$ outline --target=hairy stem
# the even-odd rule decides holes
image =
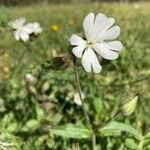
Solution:
[[[80,82],[78,71],[76,60],[75,58],[74,61],[74,66],[75,76],[76,84],[79,96],[81,100],[83,112],[85,117],[86,122],[88,127],[91,131],[92,133],[92,138],[91,136],[92,140],[92,150],[96,150],[96,135],[93,128],[92,127],[89,116],[88,115],[86,111],[86,109],[84,101],[82,97],[82,93],[81,95],[82,92]]]
[[[79,73],[78,75],[78,70],[75,58],[74,60],[74,66],[75,76],[76,84],[78,92],[82,105],[83,112],[86,120],[86,122],[89,128],[92,129],[91,126],[90,120],[88,114],[87,114],[84,101],[82,97],[82,93],[81,95],[82,92],[80,84]]]
[[[94,132],[93,131],[92,138],[92,150],[96,150],[96,136]]]

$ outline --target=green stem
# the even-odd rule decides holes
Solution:
[[[142,139],[139,144],[138,146],[139,150],[143,150],[143,139]]]
[[[16,74],[22,62],[27,50],[25,49],[21,55],[17,63],[18,63],[18,64],[15,70],[14,69],[11,76],[13,77],[15,74],[15,72]]]
[[[81,100],[83,112],[85,117],[88,128],[91,130],[92,134],[92,150],[96,150],[96,135],[93,129],[91,124],[90,119],[86,111],[86,109],[84,101],[82,97],[82,93],[81,95],[82,92],[80,82],[78,71],[76,60],[75,58],[74,61],[74,67],[75,75],[76,85],[78,90],[79,96]]]
[[[89,128],[92,129],[89,117],[86,111],[84,100],[83,101],[82,94],[81,95],[82,91],[81,89],[79,77],[78,70],[75,58],[74,60],[74,66],[75,76],[76,84],[79,96],[81,100],[83,112],[86,120],[86,122]]]
[[[31,49],[30,45],[28,45],[25,43],[21,41],[21,43],[24,47],[25,49],[21,55],[17,63],[18,63],[18,64],[15,70],[13,71],[12,76],[14,76],[15,72],[16,74],[18,70],[21,65],[22,62],[27,51],[31,51]]]
[[[94,132],[93,131],[92,138],[92,150],[96,150],[96,136]]]

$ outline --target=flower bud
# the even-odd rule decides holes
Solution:
[[[70,64],[72,58],[70,54],[65,54],[63,55],[59,55],[61,56],[56,57],[52,60],[51,67],[51,69],[56,70],[64,70],[68,68]]]
[[[124,115],[127,116],[125,115],[129,115],[134,111],[137,104],[138,96],[135,97],[131,99],[128,99],[121,104],[120,112]]]
[[[33,94],[37,94],[37,91],[35,87],[31,86],[28,87],[30,92]]]

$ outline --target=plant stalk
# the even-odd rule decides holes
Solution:
[[[86,109],[84,101],[82,97],[82,93],[81,95],[82,92],[80,82],[78,71],[76,60],[75,58],[74,60],[74,66],[75,76],[76,84],[78,92],[82,105],[82,107],[85,118],[87,125],[87,126],[90,130],[92,133],[92,150],[96,150],[96,136],[91,124],[90,119],[86,111]]]
[[[94,132],[93,131],[92,138],[92,150],[96,150],[96,136]]]
[[[17,72],[21,64],[26,53],[26,50],[24,50],[19,59],[17,63],[18,63],[17,68],[16,66],[15,71],[14,69],[11,76],[13,77]]]
[[[85,117],[86,121],[87,124],[91,131],[92,129],[89,117],[86,111],[85,105],[84,101],[82,97],[82,93],[81,95],[82,92],[80,84],[79,73],[78,75],[78,70],[76,62],[76,59],[74,59],[74,67],[75,75],[76,85],[78,92],[82,105],[83,112]]]

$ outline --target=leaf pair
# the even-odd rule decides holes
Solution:
[[[70,138],[81,139],[90,138],[92,136],[92,132],[87,128],[84,125],[80,124],[78,125],[68,124],[66,125],[50,129],[50,131],[52,134],[56,134],[56,135],[65,137]],[[142,135],[140,133],[130,126],[126,124],[114,121],[113,121],[104,127],[99,129],[97,133],[98,136],[117,136],[121,134],[121,132],[126,132],[130,134],[135,137],[135,138],[139,140],[142,139]]]

